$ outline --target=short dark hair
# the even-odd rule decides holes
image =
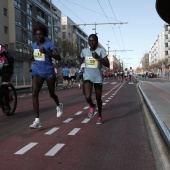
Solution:
[[[96,41],[98,44],[98,36],[95,34],[91,34],[88,39],[91,37],[93,37]]]
[[[33,27],[33,34],[34,36],[37,30],[41,30],[46,38],[47,36],[48,38],[48,27],[43,24],[39,23],[36,23],[38,24]]]

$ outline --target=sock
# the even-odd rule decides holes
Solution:
[[[35,118],[36,123],[37,122],[40,122],[40,119],[39,118]]]

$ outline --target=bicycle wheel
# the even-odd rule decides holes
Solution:
[[[16,109],[17,105],[17,93],[15,87],[11,84],[9,82],[8,86],[9,98],[9,104],[11,109],[9,113],[6,113],[7,116],[9,116],[13,115]]]

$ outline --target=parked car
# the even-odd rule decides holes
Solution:
[[[148,72],[148,78],[156,78],[158,76],[152,72]]]

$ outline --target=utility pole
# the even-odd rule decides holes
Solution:
[[[109,43],[111,41],[108,41],[108,44],[105,45],[108,45],[108,56],[109,54],[109,48],[110,50]]]

